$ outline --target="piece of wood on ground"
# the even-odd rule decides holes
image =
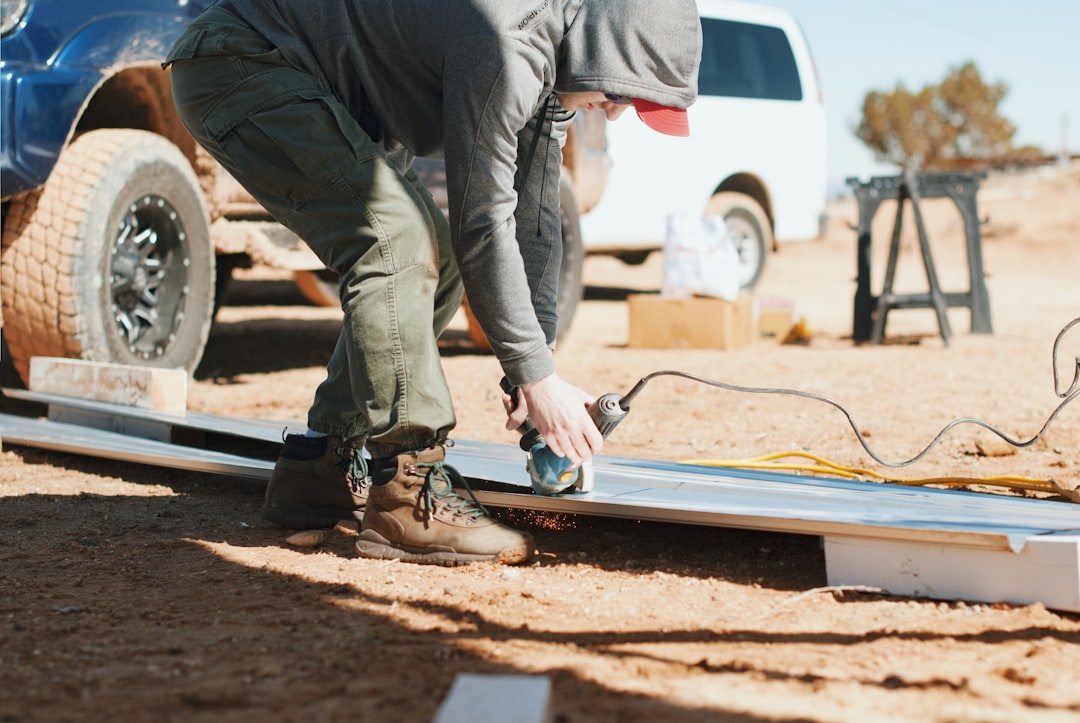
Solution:
[[[359,533],[360,523],[356,520],[341,520],[334,526],[334,531],[341,535],[350,536],[357,536]]]
[[[433,723],[504,723],[509,720],[515,723],[548,723],[550,719],[549,703],[551,687],[550,679],[546,676],[530,675],[483,675],[462,673],[457,675],[451,688],[436,714]]]
[[[64,358],[44,357],[32,357],[30,364],[30,374],[28,386],[30,390],[160,411],[183,412],[186,408],[188,375],[185,369],[153,368]]]
[[[322,545],[325,541],[325,534],[323,530],[306,530],[295,533],[286,538],[285,542],[290,545],[296,547],[316,547]]]

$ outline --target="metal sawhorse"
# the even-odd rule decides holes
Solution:
[[[854,302],[853,341],[882,344],[888,312],[893,309],[914,308],[931,308],[935,310],[942,339],[947,346],[952,334],[946,311],[948,307],[967,307],[971,311],[971,333],[993,334],[989,300],[984,278],[981,249],[980,222],[977,214],[976,195],[983,173],[935,173],[915,174],[910,172],[901,176],[875,177],[864,183],[853,177],[846,180],[855,193],[859,209],[857,257],[857,287]],[[963,217],[969,276],[969,289],[965,292],[943,292],[940,287],[919,204],[919,198],[951,197]],[[911,204],[929,289],[926,293],[896,294],[893,287],[899,252],[901,226],[905,200]],[[881,202],[896,199],[897,205],[883,287],[880,295],[874,296],[871,289],[871,224]]]

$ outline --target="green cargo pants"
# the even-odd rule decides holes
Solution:
[[[307,417],[310,428],[324,433],[363,438],[372,457],[387,457],[444,441],[456,422],[436,340],[455,314],[463,295],[460,276],[449,245],[449,223],[413,170],[402,172],[314,76],[289,65],[269,42],[232,14],[212,7],[193,23],[174,46],[165,64],[171,64],[174,100],[186,129],[280,222],[302,238],[327,267],[339,272],[343,328]]]

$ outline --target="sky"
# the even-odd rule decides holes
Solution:
[[[899,82],[911,91],[942,82],[949,70],[973,60],[985,83],[1004,83],[1009,89],[998,110],[1017,127],[1014,144],[1039,146],[1048,153],[1080,153],[1080,0],[762,0],[762,4],[787,9],[797,18],[808,40],[823,88],[828,126],[828,172],[830,196],[845,192],[844,180],[849,176],[895,175],[897,167],[876,162],[872,153],[852,132],[860,120],[862,99],[871,90],[891,92]]]

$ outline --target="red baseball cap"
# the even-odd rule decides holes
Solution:
[[[685,109],[661,105],[644,99],[634,98],[633,103],[636,112],[639,117],[646,125],[654,130],[667,135],[685,137],[689,135],[688,115]]]

